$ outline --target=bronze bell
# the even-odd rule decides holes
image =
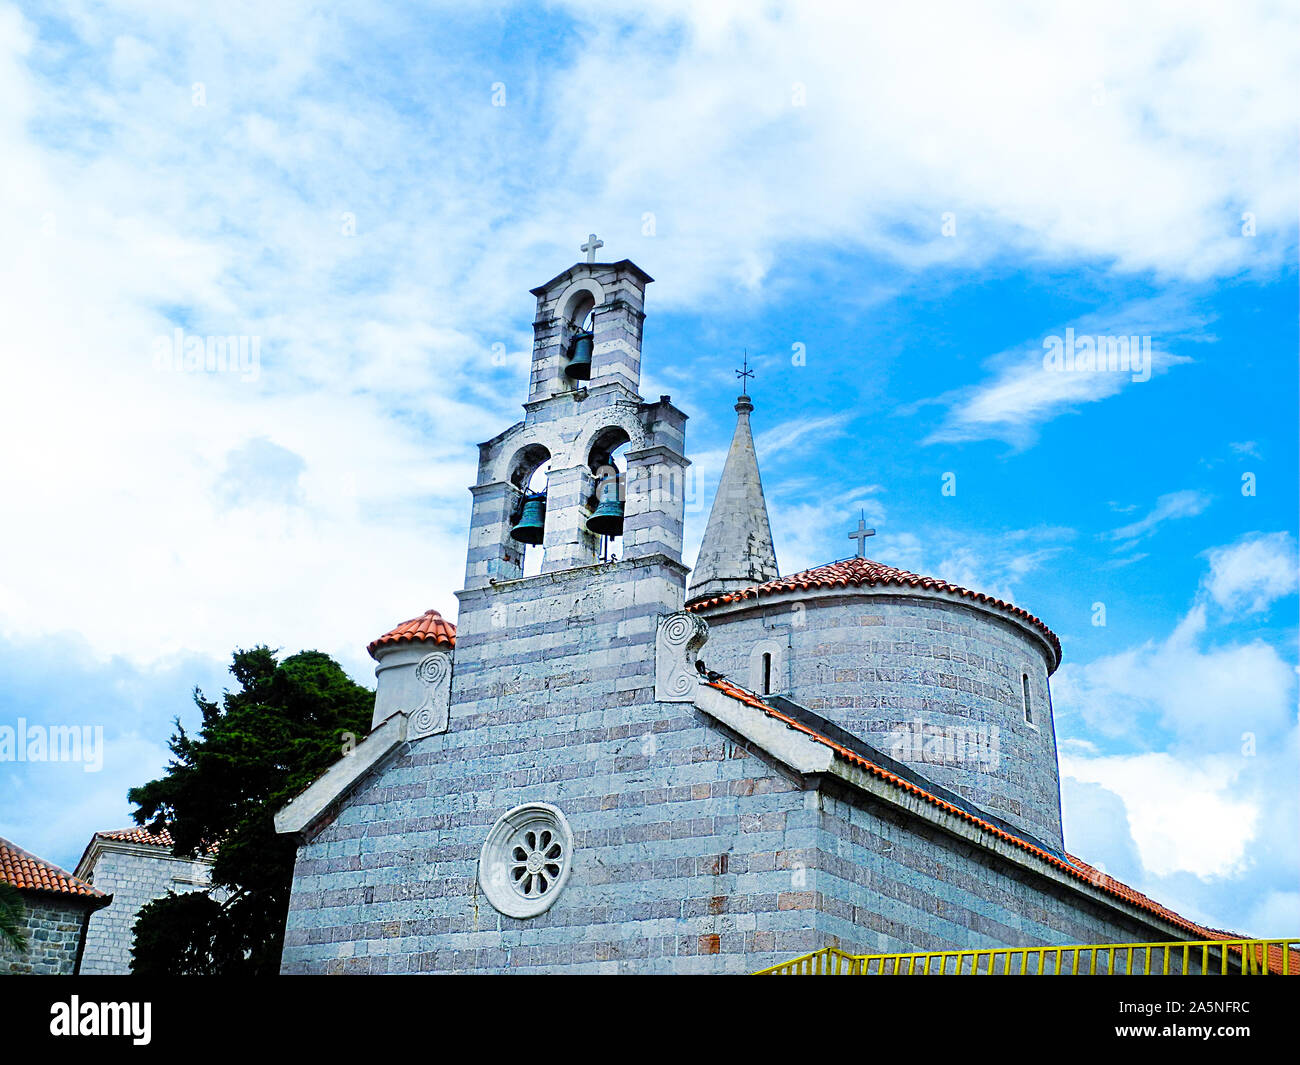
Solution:
[[[570,346],[570,360],[565,368],[565,374],[569,379],[585,381],[590,379],[591,373],[593,342],[593,334],[589,331],[581,331],[574,336]]]
[[[511,536],[517,541],[531,545],[539,545],[543,543],[546,511],[546,492],[528,494],[524,499],[520,517],[511,530]]]
[[[597,508],[591,515],[586,523],[587,530],[593,534],[614,537],[622,535],[624,526],[624,504],[622,500],[611,498],[600,502]]]

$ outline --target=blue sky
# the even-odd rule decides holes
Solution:
[[[686,413],[697,487],[686,534],[692,559],[734,420],[735,368],[748,348],[761,463],[783,572],[845,556],[860,507],[877,529],[872,557],[1013,599],[1053,626],[1065,650],[1053,687],[1070,849],[1191,917],[1259,934],[1295,933],[1300,924],[1296,693],[1297,202],[1296,17],[1263,6],[1027,10],[1011,4],[901,11],[678,3],[609,5],[401,5],[330,15],[307,3],[225,4],[201,13],[165,3],[0,7],[0,135],[5,392],[0,393],[0,499],[0,720],[104,726],[105,767],[0,764],[0,833],[60,863],[73,864],[92,831],[129,822],[125,791],[161,769],[172,716],[193,720],[190,689],[218,692],[233,647],[322,648],[368,683],[367,640],[430,605],[454,613],[477,444],[520,417],[536,285],[569,266],[589,230],[650,272],[643,394],[670,393]],[[1150,337],[1151,377],[1044,370],[1045,339],[1075,335]],[[156,369],[156,342],[177,330],[258,339],[256,374],[178,373]]]

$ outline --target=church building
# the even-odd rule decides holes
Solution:
[[[682,560],[687,418],[666,395],[648,401],[639,394],[647,274],[630,261],[596,262],[594,237],[587,258],[537,288],[531,372],[523,419],[481,446],[456,625],[432,609],[373,641],[377,688],[371,734],[279,813],[275,825],[299,843],[282,963],[283,973],[541,972],[747,973],[829,945],[854,953],[1205,939],[1204,929],[1067,853],[1049,679],[1061,661],[1060,641],[1040,619],[1000,599],[862,558],[869,530],[859,527],[856,556],[783,577],[778,567],[750,424],[754,406],[747,394],[737,400],[735,433],[693,571]]]

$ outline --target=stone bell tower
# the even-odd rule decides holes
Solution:
[[[536,299],[530,381],[523,419],[479,448],[464,588],[460,593],[455,684],[467,683],[478,653],[500,635],[548,630],[566,620],[595,632],[602,618],[623,617],[632,606],[655,615],[681,609],[687,569],[681,562],[686,460],[684,453],[685,416],[666,396],[646,403],[639,394],[645,288],[653,280],[630,260],[594,262],[595,247],[583,246],[589,257],[531,291]],[[607,541],[589,526],[602,500],[621,510],[621,529]],[[524,577],[525,551],[542,551],[540,573]],[[548,470],[543,494],[534,477],[543,466]],[[629,634],[614,626],[604,637],[614,641]],[[552,651],[562,657],[562,640],[550,639]],[[622,470],[617,471],[613,455],[621,449]]]
[[[625,511],[617,554],[624,560],[659,554],[680,562],[682,542],[685,416],[665,397],[648,404],[638,395],[645,286],[653,280],[629,259],[614,263],[581,262],[531,292],[537,298],[529,392],[523,420],[480,447],[465,582],[466,590],[522,578],[525,545],[511,535],[535,471],[549,463],[544,509],[543,574],[598,563],[601,537],[587,529],[602,477],[609,477],[611,454],[625,444],[626,470],[614,487]],[[573,341],[588,331],[590,364],[580,375],[568,371],[575,358],[582,358]]]

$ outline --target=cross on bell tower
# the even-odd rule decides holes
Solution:
[[[861,558],[865,558],[865,542],[868,537],[875,535],[875,528],[866,528],[865,521],[865,512],[860,510],[860,518],[857,529],[848,533],[848,538],[857,541],[857,552],[856,557]]]
[[[616,262],[578,262],[531,291],[536,298],[530,380],[523,420],[480,446],[465,583],[467,592],[522,580],[527,549],[541,548],[540,572],[546,575],[595,565],[601,561],[602,537],[621,537],[618,554],[624,566],[662,555],[683,586],[686,571],[680,561],[685,491],[684,416],[666,395],[647,403],[639,393],[645,290],[653,278],[627,259]],[[603,243],[593,233],[582,248],[592,260]],[[581,352],[589,363],[583,375],[568,373]],[[535,490],[534,477],[544,466],[547,470],[545,492]],[[617,493],[609,492],[610,469],[617,472]]]
[[[604,246],[604,242],[598,239],[596,234],[590,233],[587,242],[580,246],[580,250],[586,254],[586,262],[591,263],[595,262],[595,255],[596,251]]]

